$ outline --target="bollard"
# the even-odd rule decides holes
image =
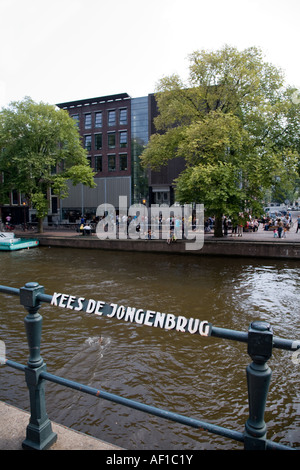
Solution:
[[[256,321],[251,323],[248,333],[248,353],[252,359],[252,363],[248,365],[246,370],[247,374],[249,410],[249,418],[246,423],[245,428],[244,450],[266,450],[266,432],[267,428],[264,419],[265,409],[271,376],[272,372],[267,363],[272,354],[273,340],[273,334],[271,326],[264,322]]]
[[[40,307],[40,303],[37,297],[39,293],[44,293],[44,288],[37,283],[27,283],[24,287],[20,289],[20,303],[24,306],[28,313],[24,321],[26,330],[29,349],[29,357],[27,365],[25,369],[25,378],[29,391],[31,416],[26,431],[26,438],[21,445],[25,449],[45,450],[49,448],[57,439],[57,435],[52,430],[51,423],[46,413],[45,400],[45,380],[40,378],[40,373],[46,371],[46,366],[40,354],[40,349],[42,326],[42,317],[38,312]]]

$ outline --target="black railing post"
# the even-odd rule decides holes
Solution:
[[[266,450],[266,432],[267,428],[264,419],[265,409],[271,376],[272,372],[267,363],[272,354],[273,340],[273,334],[271,326],[264,322],[256,321],[251,323],[248,333],[248,352],[253,362],[247,366],[248,399],[249,401],[249,418],[246,423],[245,428],[245,435],[244,446],[245,450]]]
[[[26,430],[26,438],[21,445],[25,449],[34,449],[39,450],[48,449],[57,440],[57,436],[52,430],[51,423],[46,413],[45,400],[45,380],[40,377],[41,372],[46,371],[46,366],[40,354],[40,350],[42,326],[42,317],[38,312],[40,307],[40,303],[37,297],[39,293],[44,293],[44,288],[37,283],[27,283],[24,287],[20,289],[20,303],[24,306],[28,313],[24,321],[26,330],[29,349],[29,359],[25,371],[25,378],[29,390],[31,414],[29,423]]]

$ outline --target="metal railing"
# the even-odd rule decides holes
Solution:
[[[44,287],[32,281],[19,289],[0,285],[0,293],[19,296],[20,302],[28,312],[24,319],[29,349],[29,358],[26,366],[1,357],[1,362],[12,368],[23,371],[29,392],[31,416],[26,431],[26,437],[22,444],[22,448],[43,450],[49,448],[57,441],[57,435],[52,430],[52,426],[46,411],[44,387],[47,380],[76,390],[166,419],[199,429],[243,443],[245,450],[295,450],[292,448],[266,439],[267,428],[264,418],[265,409],[271,376],[271,370],[267,364],[274,348],[297,352],[300,347],[300,341],[274,337],[271,326],[267,323],[258,321],[252,322],[247,332],[238,331],[215,327],[206,322],[203,335],[208,336],[247,343],[248,351],[252,361],[246,368],[247,374],[249,410],[249,416],[245,424],[244,432],[239,432],[158,408],[91,387],[48,373],[40,352],[42,325],[42,317],[38,312],[42,302],[65,307],[87,310],[87,305],[82,298],[57,294],[52,296],[44,294]],[[112,316],[111,310],[101,303],[102,315]],[[176,317],[172,316],[172,325],[179,325],[179,318],[182,326],[182,317]],[[150,320],[154,321],[154,313],[147,315],[147,324],[152,326]],[[114,312],[123,311],[114,304],[110,304],[114,306]],[[120,313],[118,319],[124,319]]]

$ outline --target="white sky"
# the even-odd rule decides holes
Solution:
[[[155,91],[156,84],[161,77],[177,73],[184,79],[188,76],[188,55],[199,49],[217,50],[226,44],[242,49],[252,46],[260,46],[265,55],[265,60],[282,69],[285,73],[287,83],[300,89],[299,40],[300,0],[96,0],[0,0],[0,108],[11,102],[29,96],[34,100],[52,104],[68,101],[126,92],[133,97],[143,96]]]

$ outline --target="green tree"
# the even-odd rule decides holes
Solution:
[[[75,185],[80,182],[91,187],[94,186],[94,175],[88,163],[86,152],[81,144],[79,134],[74,121],[65,110],[58,109],[54,106],[42,103],[36,103],[30,98],[26,98],[22,101],[12,103],[0,112],[0,170],[2,174],[1,192],[3,201],[7,191],[15,189],[25,195],[27,202],[35,208],[39,224],[39,231],[42,231],[42,220],[48,213],[48,200],[47,196],[51,187],[52,192],[62,198],[68,195],[67,181],[71,181]]]
[[[235,48],[224,46],[221,50],[213,52],[197,51],[190,56],[190,74],[188,83],[184,84],[177,75],[161,79],[158,85],[156,96],[159,114],[155,120],[157,133],[151,136],[149,143],[141,157],[144,166],[157,170],[171,159],[182,156],[186,162],[186,168],[175,182],[176,198],[181,203],[194,202],[203,203],[206,209],[214,213],[217,220],[215,235],[222,236],[221,221],[223,214],[232,215],[247,209],[255,211],[260,210],[265,189],[284,183],[283,175],[288,173],[289,181],[296,176],[299,163],[299,140],[300,106],[294,103],[291,97],[293,89],[284,87],[284,77],[282,72],[263,60],[262,52],[259,48],[252,47],[240,52]]]

